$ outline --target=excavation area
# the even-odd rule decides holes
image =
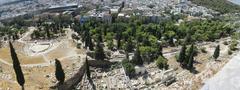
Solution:
[[[36,43],[31,46],[30,49],[33,53],[38,53],[43,52],[49,49],[51,45],[52,44],[47,42],[45,43]]]

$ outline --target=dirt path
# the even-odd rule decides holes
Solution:
[[[24,39],[30,35],[31,34],[32,34],[35,29],[34,27],[29,27],[29,31],[25,33],[23,37],[18,40],[18,42],[20,42],[26,44],[26,42],[22,39]]]

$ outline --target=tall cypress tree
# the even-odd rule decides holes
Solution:
[[[10,48],[11,56],[13,62],[13,66],[16,76],[18,84],[24,89],[24,85],[25,81],[23,73],[21,68],[20,63],[14,48],[13,47],[12,43],[9,41]]]
[[[87,57],[86,58],[86,73],[88,78],[90,78],[90,74],[91,76],[89,65]]]
[[[219,57],[220,51],[220,45],[218,45],[215,50],[213,55],[214,59],[217,59]]]
[[[183,62],[186,58],[186,45],[184,43],[183,45],[180,52],[177,60],[179,63],[183,63]]]
[[[193,66],[192,63],[193,65],[194,52],[194,45],[192,44],[189,50],[190,50],[186,59],[185,58],[184,66],[188,68],[189,69]]]
[[[85,30],[84,32],[83,39],[84,43],[85,41],[85,47],[86,49],[89,45],[89,41],[91,37],[90,36],[89,31]]]
[[[193,53],[194,56],[194,47],[192,43],[191,47],[190,47],[188,52],[186,56],[185,54],[185,57],[182,63],[183,67],[185,67],[186,68],[188,63],[190,59],[191,54]]]
[[[190,71],[193,67],[194,54],[194,52],[191,52],[187,66],[187,67]]]
[[[56,68],[55,72],[55,76],[56,78],[59,82],[59,84],[63,84],[65,79],[65,74],[63,68],[62,70],[62,66],[59,60],[57,59],[55,59],[55,68]]]

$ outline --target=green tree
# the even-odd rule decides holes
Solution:
[[[182,64],[184,68],[188,67],[189,60],[191,60],[192,56],[191,58],[192,53],[194,56],[194,45],[192,44],[190,48],[189,49],[188,51],[187,49],[187,54],[185,60],[184,58],[183,64]]]
[[[0,48],[2,48],[2,44],[3,46],[1,39],[0,41]]]
[[[44,24],[47,37],[49,40],[51,38],[50,33],[50,28],[49,24]]]
[[[218,45],[215,50],[213,55],[214,59],[217,59],[219,57],[220,51],[220,45]]]
[[[139,47],[137,47],[137,48],[132,59],[132,63],[136,64],[137,65],[143,65],[143,61],[141,55],[140,54]]]
[[[131,77],[135,74],[135,67],[134,69],[135,66],[131,63],[130,63],[128,59],[124,59],[122,62],[122,66],[123,66],[127,75]]]
[[[22,90],[24,90],[24,85],[25,81],[23,73],[21,68],[20,63],[14,48],[11,42],[9,41],[10,48],[11,56],[13,62],[13,66],[16,76],[18,84],[22,87]]]
[[[163,46],[160,44],[159,43],[158,49],[158,53],[156,54],[163,56],[163,52],[162,54],[163,50]]]
[[[88,44],[89,50],[93,51],[94,49],[94,44],[92,40],[91,35],[88,39]]]
[[[89,65],[87,57],[86,58],[86,73],[88,78],[92,77],[91,76],[90,68]]]
[[[95,50],[95,59],[98,60],[104,60],[105,57],[104,50],[100,42],[98,40]]]
[[[62,70],[62,66],[59,60],[57,59],[55,59],[55,68],[56,68],[55,72],[55,76],[57,80],[58,80],[60,85],[64,83],[65,78],[65,74],[63,68]]]
[[[113,35],[115,34],[111,33],[107,33],[105,37],[105,42],[106,40],[108,49],[113,50],[114,46],[113,39]]]
[[[177,60],[178,62],[183,63],[183,62],[186,58],[186,45],[184,43],[183,45],[180,52],[178,57]]]
[[[194,57],[194,52],[190,52],[192,53],[190,54],[188,62],[187,67],[189,70],[193,69],[193,65]]]
[[[149,63],[153,61],[157,58],[158,58],[159,54],[158,55],[159,51],[158,53],[158,48],[154,48],[150,46],[140,46],[139,48],[141,56],[142,56],[142,60],[148,62]]]
[[[236,47],[238,44],[237,40],[233,40],[230,45],[229,47],[231,51],[232,49],[234,51],[238,49]]]
[[[121,33],[117,33],[116,38],[117,36],[117,48],[120,49],[121,45],[122,33],[120,32]]]
[[[96,34],[97,40],[98,41],[103,42],[102,35],[100,31],[99,34]]]
[[[113,40],[107,40],[107,45],[108,49],[113,50],[114,46]]]
[[[125,51],[130,52],[132,52],[134,48],[134,46],[131,38],[129,38],[125,45],[125,49],[124,47]]]
[[[92,36],[90,35],[89,31],[85,31],[83,38],[85,43],[85,48],[87,48],[88,46],[89,50],[93,51],[94,49],[94,45],[92,40]]]
[[[156,65],[157,65],[159,69],[168,69],[168,65],[167,62],[168,60],[162,56],[160,55],[156,61]]]

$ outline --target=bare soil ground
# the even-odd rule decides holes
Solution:
[[[44,61],[42,56],[27,56],[24,54],[20,52],[16,51],[17,54],[20,62],[22,64],[34,64],[43,63],[46,61]],[[9,63],[12,63],[12,60],[9,48],[1,48],[0,51],[0,59],[4,60]]]

